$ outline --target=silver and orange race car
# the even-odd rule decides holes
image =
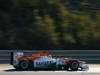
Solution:
[[[46,51],[40,51],[33,54],[29,55],[24,55],[24,53],[23,52],[19,52],[13,53],[11,59],[12,59],[11,62],[13,63],[11,63],[14,67],[15,68],[19,70],[31,70],[29,69],[34,70],[54,70],[52,71],[58,70],[62,70],[71,71],[69,70],[74,71],[79,71],[77,70],[85,71],[89,69],[89,68],[85,61],[81,61],[77,59],[67,58],[61,58],[63,57],[59,58],[52,57],[52,55],[51,55]]]

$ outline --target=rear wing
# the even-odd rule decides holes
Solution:
[[[17,57],[23,56],[25,54],[22,52],[11,52],[10,55],[10,64],[13,65],[14,65],[17,60]]]

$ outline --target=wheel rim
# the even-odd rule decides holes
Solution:
[[[74,69],[78,69],[78,65],[80,65],[76,62],[73,62],[72,65],[73,70]]]
[[[21,68],[23,69],[27,69],[28,67],[28,62],[24,61],[22,62],[21,63]]]

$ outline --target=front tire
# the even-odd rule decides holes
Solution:
[[[70,69],[73,71],[77,71],[79,67],[79,63],[76,61],[72,61],[70,64]]]

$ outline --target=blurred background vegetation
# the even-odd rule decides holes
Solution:
[[[0,49],[47,49],[58,49],[56,50],[65,49],[82,49],[80,50],[89,49],[100,49],[100,6],[100,0],[0,0]]]

